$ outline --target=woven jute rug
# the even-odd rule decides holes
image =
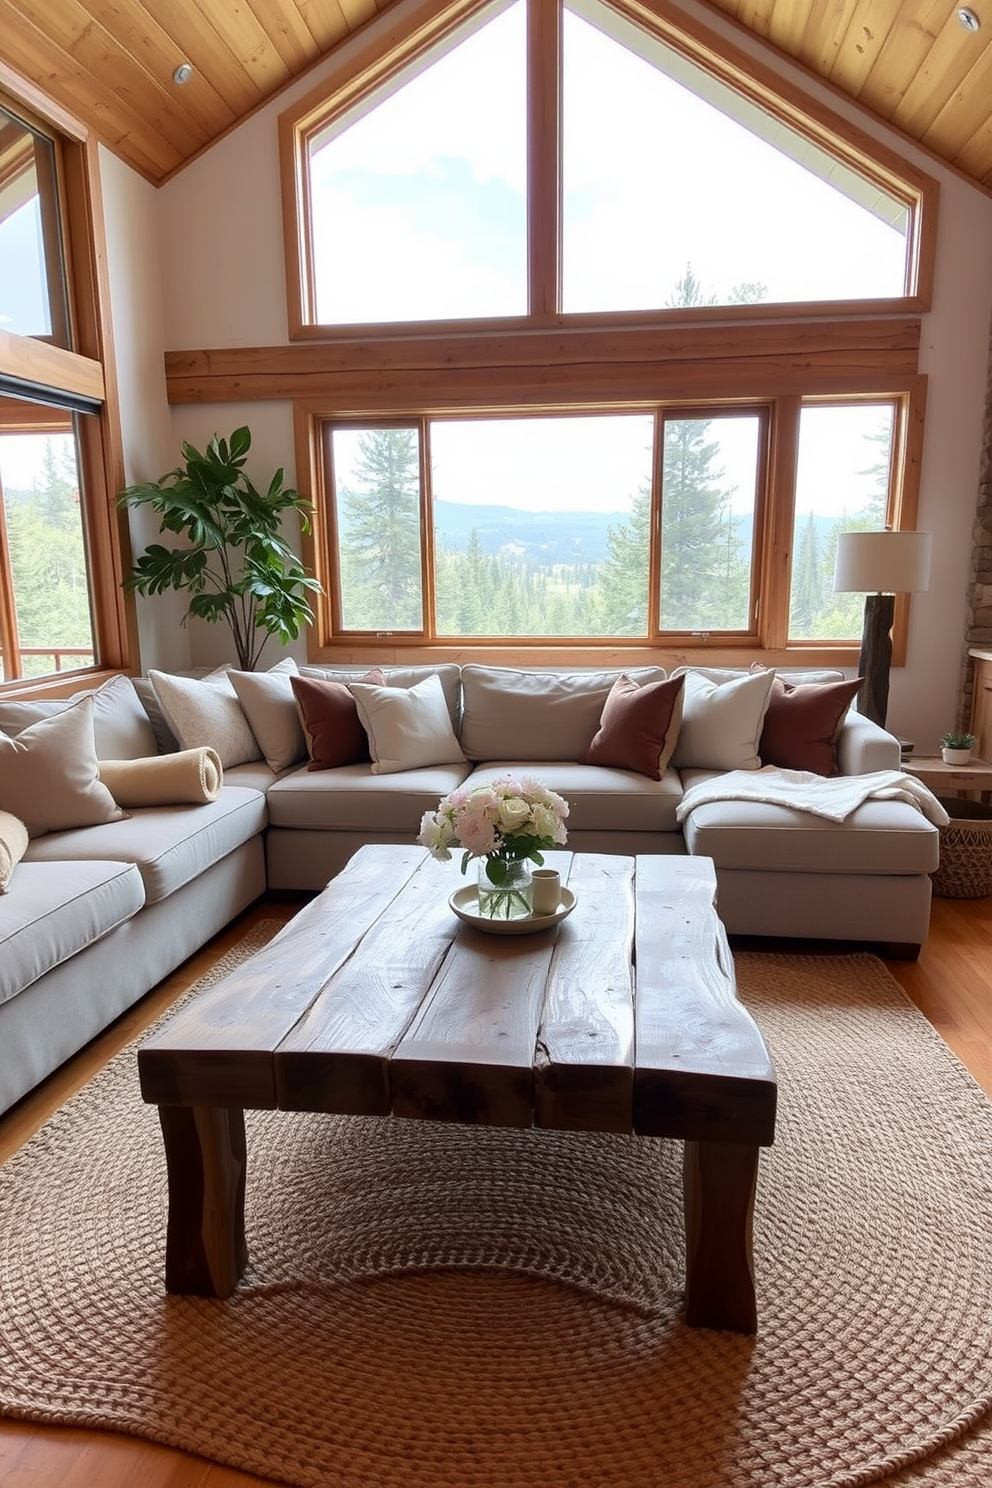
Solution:
[[[120,1429],[293,1485],[390,1488],[846,1488],[883,1481],[904,1488],[960,1488],[992,1482],[992,1456],[983,1418],[992,1401],[992,1106],[875,958],[738,955],[739,991],[765,1031],[779,1070],[778,1141],[763,1155],[754,1232],[760,1329],[756,1339],[685,1327],[680,1318],[682,1269],[680,1143],[279,1113],[249,1114],[248,1271],[233,1298],[223,1301],[166,1296],[162,1285],[167,1182],[156,1111],[140,1101],[133,1049],[123,1052],[0,1171],[0,1412],[39,1421]],[[212,973],[213,980],[272,933],[265,925]]]

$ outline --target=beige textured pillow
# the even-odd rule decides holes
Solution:
[[[270,769],[278,772],[307,757],[306,739],[301,725],[290,678],[298,673],[296,662],[291,658],[286,658],[267,671],[255,672],[232,670],[227,673],[254,736]]]
[[[182,750],[209,747],[216,751],[224,769],[262,758],[262,754],[227,672],[214,673],[199,680],[151,670],[148,675],[163,714]]]
[[[24,823],[10,812],[0,810],[0,893],[7,892],[13,870],[26,851],[29,839],[27,829]]]
[[[454,734],[441,680],[435,675],[431,675],[411,688],[398,688],[353,682],[348,686],[355,700],[360,718],[368,736],[373,774],[393,773],[440,764],[464,762],[464,755]]]
[[[714,682],[698,672],[688,672],[685,683],[682,723],[671,764],[677,769],[692,768],[722,770],[756,770],[760,768],[759,744],[775,673],[769,671],[744,675],[723,683]]]
[[[118,807],[109,790],[100,782],[93,727],[94,703],[89,695],[59,714],[30,726],[13,739],[0,734],[0,811],[12,812],[23,821],[31,838],[55,831],[89,826],[122,819],[127,814]]]

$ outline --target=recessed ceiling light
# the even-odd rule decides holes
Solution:
[[[960,23],[965,29],[971,32],[977,32],[981,26],[981,20],[974,10],[969,7],[963,7],[958,9],[957,16]]]
[[[193,66],[187,62],[183,62],[175,70],[173,74],[173,80],[175,84],[181,86],[188,82],[193,74]]]

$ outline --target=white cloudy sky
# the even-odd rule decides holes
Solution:
[[[689,261],[706,295],[726,296],[741,281],[762,281],[770,300],[900,294],[905,253],[901,234],[652,65],[574,14],[567,14],[565,36],[565,311],[641,308],[668,304]],[[331,127],[312,159],[319,315],[337,321],[523,314],[526,308],[525,14],[523,4],[512,3],[487,25],[338,134]],[[446,433],[443,461],[435,450],[438,497],[553,509],[622,510],[643,480],[649,427],[643,417],[569,421],[558,439],[544,421],[523,421],[512,434],[503,423]],[[803,498],[825,511],[856,510],[863,503],[851,473],[865,464],[856,418],[821,434],[818,420],[808,421]],[[726,428],[722,454],[730,482],[746,489],[750,477],[735,455],[737,428]]]

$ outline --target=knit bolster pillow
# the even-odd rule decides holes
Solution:
[[[223,770],[218,753],[208,745],[164,755],[137,759],[99,762],[100,779],[120,807],[134,808],[181,804],[204,804],[217,799],[223,780]]]

